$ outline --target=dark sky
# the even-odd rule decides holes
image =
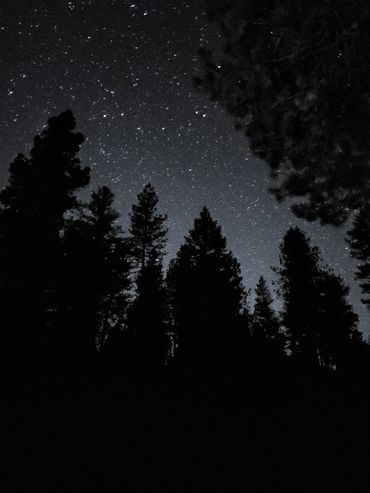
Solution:
[[[158,0],[0,0],[0,60],[1,66],[0,89],[0,186],[5,185],[9,163],[17,152],[26,152],[35,134],[41,130],[48,118],[70,107],[77,118],[78,128],[88,137],[81,153],[83,162],[92,166],[92,187],[107,183],[116,194],[116,207],[122,215],[123,226],[127,227],[129,210],[137,194],[146,182],[152,182],[159,194],[161,209],[169,215],[169,257],[173,256],[202,206],[207,205],[213,215],[221,224],[229,246],[241,263],[246,286],[253,290],[260,274],[272,281],[271,265],[277,265],[279,242],[288,227],[296,224],[304,228],[322,251],[324,259],[352,285],[351,299],[361,318],[361,328],[366,331],[369,317],[359,301],[360,293],[353,279],[354,266],[344,241],[344,230],[300,222],[289,212],[288,204],[278,205],[266,190],[270,183],[266,165],[249,154],[247,138],[234,130],[231,118],[221,109],[195,90],[192,81],[199,66],[197,51],[198,46],[217,43],[217,35],[207,23],[201,0],[192,0],[187,2]]]

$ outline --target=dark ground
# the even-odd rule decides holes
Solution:
[[[159,395],[154,392],[129,392],[114,396],[105,392],[89,392],[79,396],[50,399],[12,399],[2,403],[1,447],[4,453],[1,465],[1,492],[49,492],[56,493],[79,492],[277,492],[366,492],[370,490],[369,467],[370,447],[369,401],[362,393],[351,389],[335,391],[311,391],[304,384],[294,398],[285,396],[277,400],[276,393],[252,392],[246,400],[222,396],[204,399],[201,395]]]

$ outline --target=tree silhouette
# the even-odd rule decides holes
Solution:
[[[281,250],[280,260],[281,268],[276,270],[279,276],[279,287],[284,300],[283,323],[288,332],[289,340],[289,348],[294,359],[312,367],[323,367],[331,369],[348,367],[355,354],[359,356],[363,349],[361,337],[357,329],[358,318],[348,300],[349,288],[345,284],[342,278],[326,267],[320,265],[320,253],[316,247],[311,247],[308,237],[299,228],[292,228],[286,233]]]
[[[258,353],[258,357],[265,361],[271,359],[272,363],[284,355],[285,347],[285,338],[280,328],[280,322],[277,315],[272,306],[273,302],[266,280],[261,276],[255,289],[256,297],[252,322],[252,329],[253,341]]]
[[[131,220],[130,235],[131,252],[133,259],[139,270],[143,269],[149,262],[162,260],[165,253],[164,248],[165,248],[167,231],[164,224],[168,216],[158,214],[157,210],[158,198],[156,192],[151,184],[147,184],[137,198],[137,204],[132,205],[132,212],[130,215]]]
[[[357,329],[358,321],[358,315],[354,313],[353,309],[347,298],[349,293],[349,287],[346,286],[342,278],[332,272],[328,272],[322,271],[319,281],[320,299],[321,303],[319,307],[319,318],[320,322],[318,347],[319,347],[320,365],[329,368],[343,369],[347,370],[352,363],[355,353],[359,354],[362,350],[362,337]]]
[[[320,304],[320,293],[317,287],[317,283],[321,273],[320,264],[320,255],[317,248],[311,246],[308,237],[298,228],[290,228],[284,238],[280,250],[280,268],[275,269],[279,277],[279,291],[282,296],[284,304],[282,315],[282,322],[287,331],[289,343],[289,348],[294,359],[311,366],[319,366],[318,351],[318,308]]]
[[[240,340],[240,324],[245,307],[245,292],[242,282],[239,263],[227,249],[226,240],[222,235],[220,226],[212,218],[207,208],[203,208],[199,217],[195,219],[193,228],[189,233],[175,258],[170,265],[167,278],[173,326],[176,336],[178,347],[176,353],[177,362],[195,375],[204,372],[217,372],[221,365],[226,367],[228,362],[237,357],[237,351]],[[245,324],[244,335],[248,332],[247,324]]]
[[[167,229],[164,224],[168,216],[159,214],[157,210],[158,197],[152,185],[147,184],[137,198],[137,203],[132,206],[130,233],[129,239],[136,283],[136,290],[133,302],[129,311],[128,328],[133,338],[132,356],[135,360],[132,365],[135,366],[137,375],[147,378],[155,376],[156,371],[165,364],[168,341],[165,318],[166,310],[166,301],[162,267],[162,260],[165,254]]]
[[[291,207],[298,216],[313,220],[319,218],[322,223],[342,224],[353,208],[366,202],[369,188],[370,168],[368,162],[370,143],[368,138],[370,117],[369,89],[368,82],[370,74],[370,36],[368,26],[370,19],[370,7],[367,1],[335,0],[307,2],[302,0],[282,3],[275,0],[217,0],[208,2],[210,19],[220,27],[222,46],[200,51],[205,70],[197,82],[211,98],[221,102],[235,118],[237,127],[244,131],[255,154],[267,161],[274,174],[282,178],[274,192],[279,200],[288,196],[305,198],[303,202]]]
[[[0,276],[1,296],[4,303],[3,318],[5,322],[2,347],[7,355],[5,359],[14,363],[16,372],[21,372],[32,363],[27,375],[30,379],[31,370],[39,364],[41,371],[48,372],[46,365],[42,370],[40,355],[50,351],[55,332],[53,326],[58,309],[62,259],[61,235],[65,224],[65,213],[77,207],[76,192],[89,183],[89,169],[81,167],[80,161],[77,156],[84,139],[83,135],[75,132],[75,120],[70,110],[51,118],[46,128],[35,139],[29,158],[19,154],[10,166],[8,184],[0,194]]]
[[[78,218],[70,220],[65,234],[66,262],[68,273],[68,280],[66,296],[69,302],[69,318],[74,329],[70,336],[70,343],[78,348],[93,351],[102,347],[112,331],[122,330],[125,322],[126,312],[129,300],[130,278],[129,246],[127,240],[122,237],[122,230],[117,224],[119,215],[113,207],[114,195],[108,187],[104,186],[91,194],[91,199],[85,210],[81,212]]]
[[[166,294],[164,284],[162,268],[162,264],[154,261],[149,261],[141,270],[138,276],[137,283],[136,295],[129,313],[129,329],[134,333],[136,350],[135,355],[137,359],[136,366],[142,377],[147,380],[157,376],[158,370],[164,367],[168,358],[169,344],[169,340],[167,332]]]
[[[356,279],[360,281],[360,285],[363,295],[365,296],[361,301],[370,309],[370,226],[370,207],[368,206],[359,211],[354,218],[352,229],[348,233],[348,238],[347,240],[350,246],[352,256],[358,260],[358,263],[356,273]]]

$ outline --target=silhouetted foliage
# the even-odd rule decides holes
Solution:
[[[370,207],[368,206],[359,211],[356,215],[353,222],[352,228],[348,233],[348,242],[350,246],[352,256],[358,260],[358,263],[356,273],[356,279],[360,282],[360,286],[364,297],[361,301],[370,309],[370,226]]]
[[[284,305],[282,316],[282,322],[287,331],[289,342],[289,349],[293,358],[314,366],[319,365],[317,349],[318,345],[318,307],[320,303],[320,293],[317,287],[317,282],[321,274],[319,250],[311,246],[308,237],[298,228],[290,228],[286,234],[280,249],[280,268],[276,269],[279,279],[279,289],[283,299]]]
[[[158,198],[152,184],[147,184],[137,198],[137,203],[132,206],[130,233],[129,239],[136,283],[136,290],[132,305],[129,310],[128,327],[133,343],[131,358],[135,359],[134,365],[137,370],[137,374],[148,379],[154,376],[155,371],[164,366],[166,361],[169,341],[166,332],[166,299],[162,268],[162,260],[165,255],[167,229],[164,224],[168,216],[159,214],[157,210]]]
[[[357,329],[358,318],[347,299],[350,290],[344,283],[342,278],[319,264],[321,260],[319,250],[311,246],[309,238],[299,228],[291,228],[286,234],[281,248],[280,263],[281,267],[275,271],[279,274],[279,287],[284,303],[282,318],[283,324],[287,330],[289,339],[289,348],[294,359],[308,366],[317,367],[335,368],[348,364],[349,352],[357,346],[359,350],[361,338]]]
[[[273,191],[279,200],[288,197],[304,197],[304,201],[291,207],[298,216],[311,220],[320,219],[322,223],[342,224],[352,209],[367,200],[370,174],[368,157],[370,153],[369,129],[370,115],[369,83],[370,75],[370,7],[367,1],[344,0],[279,2],[275,0],[208,0],[210,20],[220,27],[222,46],[200,50],[204,68],[202,77],[196,81],[212,99],[220,101],[235,118],[236,126],[245,132],[254,153],[268,162],[274,175],[282,179]]]
[[[140,271],[148,262],[154,262],[161,261],[165,253],[165,247],[167,231],[164,224],[168,217],[157,213],[158,197],[152,185],[147,184],[137,198],[137,203],[132,206],[132,212],[130,215],[131,220],[130,235],[131,252],[133,259]]]
[[[304,392],[313,400],[328,392],[336,399],[340,394],[360,396],[370,381],[370,352],[358,329],[358,318],[348,300],[349,290],[342,278],[321,264],[320,254],[301,230],[291,227],[281,244],[278,289],[284,303],[280,319],[275,312],[271,293],[265,280],[261,277],[256,288],[256,298],[253,316],[249,312],[239,264],[228,248],[219,225],[204,207],[169,267],[165,282],[163,268],[166,240],[165,216],[157,212],[158,198],[151,184],[145,186],[132,210],[130,237],[123,236],[111,191],[106,185],[93,192],[88,203],[79,203],[75,193],[89,182],[89,169],[81,167],[77,154],[84,137],[76,132],[72,112],[66,112],[50,120],[48,126],[36,140],[29,159],[19,155],[11,165],[9,184],[0,194],[0,295],[2,299],[0,357],[2,390],[31,395],[41,390],[48,396],[71,392],[145,399],[155,402],[164,397],[219,399],[226,403],[236,398],[241,405],[246,402],[262,407],[269,401],[294,399]],[[357,216],[349,240],[353,254],[360,260],[358,277],[364,281],[363,290],[367,295],[368,223],[364,208]]]
[[[245,307],[245,292],[242,282],[239,263],[227,249],[226,240],[222,235],[220,226],[212,218],[207,208],[203,208],[199,217],[195,219],[193,228],[189,233],[175,258],[170,265],[167,278],[173,326],[177,340],[176,358],[180,365],[190,368],[195,374],[203,372],[217,372],[220,367],[225,366],[238,356],[237,354],[241,341],[240,336]],[[245,323],[244,333],[247,340],[248,327]]]
[[[163,278],[162,265],[160,262],[149,261],[141,270],[138,276],[137,283],[136,295],[129,313],[129,330],[133,331],[136,343],[136,363],[144,377],[148,379],[158,370],[164,367],[168,359],[169,345],[169,339],[167,333],[168,328],[166,322],[167,317],[166,306],[166,295]]]
[[[117,222],[119,215],[113,207],[114,195],[108,187],[104,186],[91,194],[91,200],[77,218],[70,220],[65,234],[66,264],[69,282],[66,286],[66,294],[70,323],[73,328],[69,335],[69,344],[77,347],[81,351],[85,348],[94,351],[104,345],[111,332],[123,329],[129,300],[130,278],[129,246],[127,240],[123,238],[121,229]]]
[[[82,134],[75,132],[75,119],[69,110],[57,116],[50,119],[46,128],[35,139],[29,158],[19,155],[10,166],[8,184],[0,194],[0,276],[1,296],[5,310],[3,317],[5,324],[2,347],[8,358],[12,359],[17,371],[22,371],[33,361],[27,377],[40,362],[41,353],[45,355],[57,343],[55,339],[56,335],[52,328],[58,309],[62,259],[61,235],[65,224],[65,213],[77,207],[76,191],[89,182],[89,168],[82,168],[77,155],[84,138]],[[44,360],[43,372],[48,373],[48,368]]]
[[[354,312],[352,307],[347,298],[349,294],[349,287],[346,286],[342,278],[332,272],[328,272],[322,271],[318,283],[318,288],[320,292],[320,305],[318,308],[319,326],[318,335],[318,350],[320,361],[320,365],[329,368],[344,369],[348,370],[350,365],[353,364],[353,357],[362,350],[362,341],[360,333],[357,329],[358,321],[358,316]]]
[[[273,301],[266,280],[261,276],[255,290],[256,298],[252,320],[252,333],[254,346],[263,364],[276,364],[278,359],[281,359],[285,354],[285,347],[286,343],[284,334],[281,330],[280,321],[272,305]]]

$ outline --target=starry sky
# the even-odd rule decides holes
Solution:
[[[174,255],[201,208],[206,205],[222,226],[230,248],[241,263],[246,287],[253,290],[260,274],[271,282],[274,277],[270,267],[278,263],[279,242],[288,228],[297,225],[306,230],[313,242],[320,247],[325,261],[351,285],[351,300],[360,316],[360,328],[367,334],[370,317],[360,302],[360,292],[353,279],[354,265],[344,241],[345,228],[322,227],[298,220],[291,214],[287,203],[279,205],[266,189],[272,184],[266,165],[250,154],[246,137],[234,130],[232,120],[221,108],[195,89],[193,79],[201,67],[196,53],[199,46],[217,45],[219,35],[207,21],[202,0],[176,1],[159,0],[0,0],[0,187],[6,184],[8,166],[18,152],[27,153],[34,135],[40,131],[49,117],[70,108],[76,116],[78,128],[87,138],[81,152],[81,160],[92,168],[91,189],[103,184],[109,185],[116,194],[116,207],[121,214],[124,229],[128,228],[128,214],[137,194],[147,182],[151,182],[159,193],[161,210],[169,214],[169,230],[168,259]]]

